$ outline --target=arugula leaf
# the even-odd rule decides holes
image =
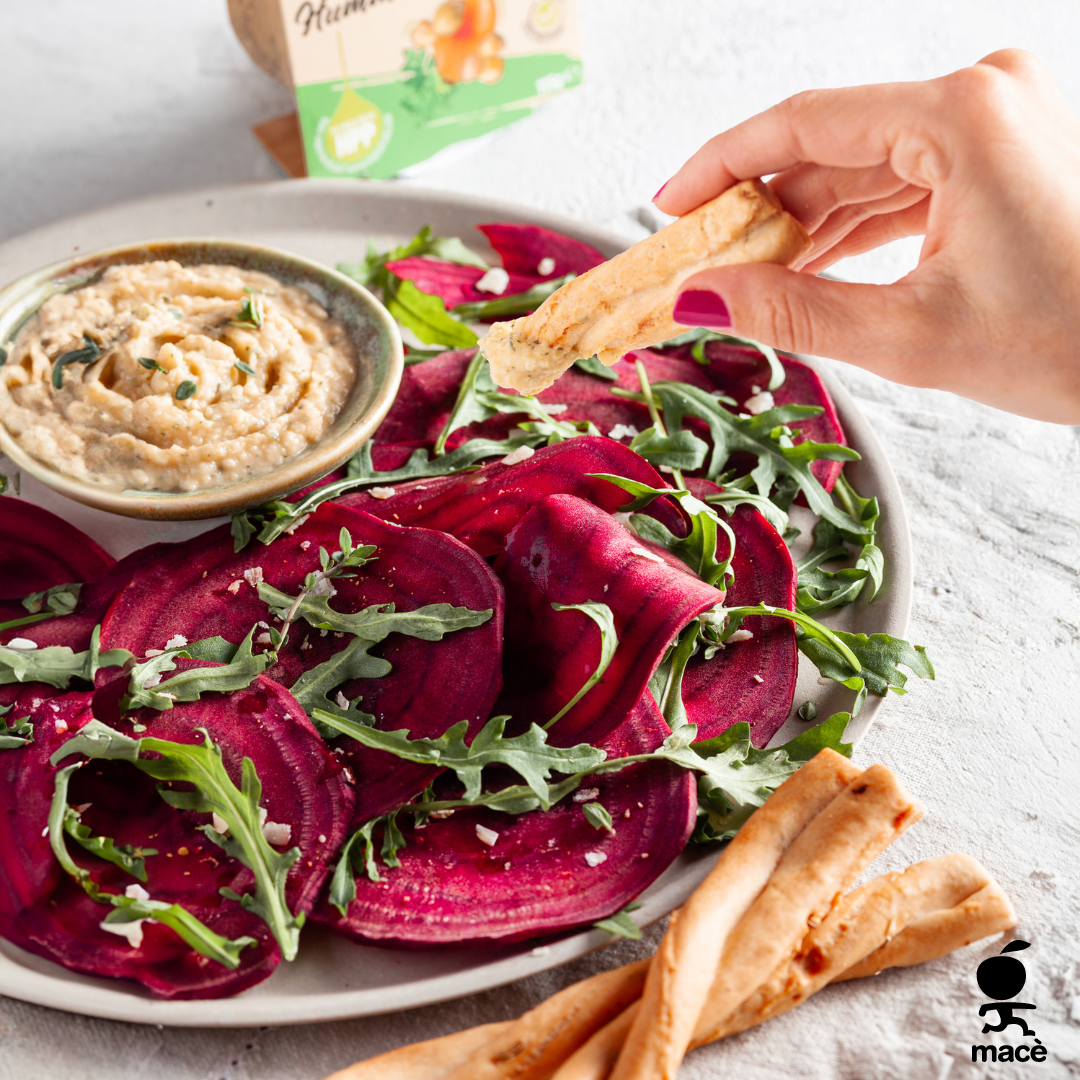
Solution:
[[[405,348],[404,363],[406,367],[415,365],[436,358],[445,354],[447,350],[440,346],[426,349],[413,346],[406,343]]]
[[[902,664],[921,679],[935,680],[934,667],[922,646],[913,646],[907,641],[884,634],[851,634],[840,630],[830,632],[845,649],[857,657],[860,667],[853,670],[840,650],[821,638],[800,633],[801,627],[797,627],[798,648],[814,663],[822,676],[841,683],[858,694],[851,713],[857,715],[868,691],[884,698],[890,690],[898,694],[906,693],[907,676],[898,669]]]
[[[638,901],[632,901],[616,914],[593,924],[594,928],[631,940],[640,940],[642,936],[641,928],[630,918],[630,913],[644,906]]]
[[[744,618],[753,615],[765,615],[788,619],[796,624],[797,635],[820,646],[831,656],[839,657],[839,662],[844,664],[847,676],[860,673],[861,665],[858,656],[843,640],[852,636],[833,630],[800,611],[793,611],[761,603],[757,605],[744,606],[724,609],[718,613],[727,617],[723,633],[716,637],[716,641],[723,642],[739,629]]]
[[[770,374],[766,389],[772,391],[780,387],[786,379],[786,372],[776,351],[771,347],[753,339],[732,334],[709,331],[700,331],[694,343],[691,351],[695,361],[708,366],[709,361],[704,352],[704,345],[710,341],[719,341],[724,343],[749,346],[757,350],[765,359],[769,366]]]
[[[203,744],[183,744],[152,737],[132,739],[116,731],[93,719],[51,756],[52,765],[77,752],[92,759],[127,760],[146,774],[158,780],[193,784],[195,791],[178,791],[161,784],[157,790],[163,799],[176,809],[218,814],[228,825],[228,833],[222,836],[209,824],[200,830],[212,841],[252,870],[255,877],[255,891],[240,898],[241,905],[264,920],[275,937],[286,960],[295,959],[304,916],[290,913],[285,897],[285,880],[290,867],[301,855],[297,846],[282,854],[273,849],[262,834],[259,809],[262,787],[251,759],[243,757],[241,787],[237,788],[224,768],[221,751],[204,729],[199,729],[204,738]],[[144,752],[158,753],[160,757],[142,758]]]
[[[42,591],[32,593],[22,599],[22,605],[30,615],[45,613],[50,616],[61,616],[71,614],[77,606],[83,583],[66,583],[56,585]]]
[[[704,496],[703,501],[708,505],[724,509],[730,518],[739,505],[749,505],[761,513],[777,532],[783,536],[789,528],[789,519],[787,513],[765,496],[732,487],[726,487],[722,491]]]
[[[379,824],[386,821],[386,817],[378,817],[370,820],[354,832],[343,845],[331,879],[328,895],[329,902],[337,908],[343,918],[347,916],[347,907],[356,897],[355,874],[364,873],[372,882],[379,882],[383,880],[379,874],[375,857],[373,831]],[[360,851],[355,850],[360,844]]]
[[[52,851],[64,870],[79,883],[92,899],[100,903],[112,905],[114,909],[103,921],[110,924],[136,921],[149,918],[170,927],[194,950],[221,963],[231,971],[240,966],[239,954],[243,948],[257,943],[253,937],[245,936],[231,940],[217,934],[180,905],[110,893],[100,890],[89,872],[73,861],[62,838],[69,834],[67,826],[69,809],[67,799],[70,776],[83,762],[58,770],[54,783],[54,794],[50,810],[47,830]],[[101,850],[113,842],[107,838],[96,838],[101,840]],[[143,854],[151,854],[151,849],[144,849]],[[87,727],[98,722],[92,720]]]
[[[307,714],[312,717],[316,709],[331,713],[337,717],[365,726],[373,726],[375,717],[354,707],[343,708],[329,697],[330,693],[345,682],[358,678],[377,678],[389,673],[391,666],[386,660],[369,656],[368,651],[375,642],[355,637],[347,646],[322,663],[305,671],[289,690]],[[337,729],[313,720],[316,728],[325,739],[335,738],[341,732]]]
[[[484,260],[469,249],[456,237],[432,237],[430,226],[424,226],[409,242],[383,253],[378,252],[373,243],[369,242],[367,254],[361,263],[338,262],[337,270],[361,284],[382,287],[386,264],[410,257],[427,255],[450,262],[473,266],[485,270],[490,267]]]
[[[601,656],[597,667],[579,690],[545,726],[545,730],[549,729],[583,698],[586,693],[601,680],[615,654],[619,641],[610,607],[603,603],[587,601],[579,604],[566,604],[552,603],[552,608],[557,611],[572,610],[580,611],[589,617],[599,628],[601,636]]]
[[[404,326],[411,330],[426,344],[439,344],[454,348],[468,348],[477,344],[477,335],[466,325],[449,314],[441,297],[423,292],[410,280],[401,278],[387,272],[383,292],[383,301],[391,315]]]
[[[350,728],[347,733],[366,746],[387,751],[405,760],[452,769],[465,788],[465,800],[475,800],[480,794],[482,769],[491,764],[505,765],[517,772],[542,808],[548,809],[552,803],[549,781],[552,771],[571,775],[599,764],[604,758],[604,752],[586,744],[565,748],[548,746],[546,732],[534,723],[525,734],[510,738],[503,737],[507,716],[491,718],[468,746],[463,740],[469,724],[463,720],[436,739],[410,739],[408,729],[386,731],[363,727]],[[340,718],[316,709],[318,719],[344,732]]]
[[[575,361],[574,367],[586,373],[605,380],[614,382],[618,381],[619,375],[609,367],[600,362],[596,356],[581,358]]]
[[[682,630],[675,643],[657,668],[649,682],[649,687],[667,724],[673,731],[686,725],[688,720],[682,697],[682,683],[687,664],[696,651],[701,625],[695,621]]]
[[[687,429],[679,429],[670,434],[660,434],[655,427],[649,427],[633,438],[629,447],[656,468],[665,467],[688,471],[696,470],[701,467],[708,452],[708,445]]]
[[[648,505],[657,498],[667,496],[677,502],[689,517],[691,525],[688,535],[679,539],[659,522],[644,515],[634,514],[629,521],[638,535],[671,551],[707,583],[722,589],[727,587],[726,579],[732,578],[731,563],[736,544],[735,536],[729,525],[719,517],[716,511],[691,494],[686,488],[666,489],[656,488],[612,474],[597,473],[587,475],[607,480],[636,497],[621,508],[621,512],[631,513]],[[716,559],[717,542],[719,530],[727,536],[729,545],[729,556],[722,562]]]
[[[859,460],[860,455],[850,447],[806,441],[795,445],[789,425],[819,414],[823,410],[816,406],[786,405],[767,410],[755,416],[741,417],[730,412],[711,395],[696,387],[681,382],[660,382],[651,389],[663,404],[665,424],[670,431],[680,430],[685,416],[693,416],[708,423],[714,446],[706,474],[713,481],[719,476],[732,454],[744,451],[756,457],[759,464],[749,474],[759,495],[768,497],[776,480],[788,482],[791,496],[802,490],[811,511],[855,535],[867,536],[868,530],[834,504],[810,469],[811,462],[820,459],[846,461]],[[637,400],[643,396],[624,394]]]
[[[233,646],[220,637],[205,639],[180,648],[168,650],[132,667],[127,693],[120,698],[119,707],[123,713],[141,707],[147,707],[160,711],[171,709],[175,702],[194,702],[205,692],[228,693],[246,687],[269,666],[273,658],[271,654],[252,655],[252,639],[257,627],[253,626],[239,646]],[[189,668],[167,680],[161,690],[152,689],[161,683],[161,675],[176,668],[175,658],[212,660],[224,666]],[[218,659],[229,653],[228,660]]]
[[[104,353],[100,345],[84,332],[82,336],[84,343],[83,347],[60,354],[53,362],[52,375],[52,384],[55,389],[62,389],[64,368],[73,363],[88,365],[96,361]]]
[[[28,682],[40,682],[64,690],[74,678],[92,683],[96,672],[102,667],[121,666],[134,659],[133,654],[124,649],[114,649],[101,653],[98,646],[100,631],[99,625],[92,633],[90,650],[76,653],[67,646],[51,646],[30,650],[14,649],[9,646],[0,646],[0,685]]]
[[[86,850],[104,860],[118,866],[142,882],[146,882],[145,857],[157,854],[157,849],[149,848],[135,849],[127,845],[117,846],[112,838],[93,835],[89,827],[81,823],[81,814],[71,806],[66,806],[63,821],[63,830]]]
[[[578,275],[569,273],[561,277],[545,280],[520,293],[499,296],[489,300],[458,304],[452,310],[452,314],[457,318],[469,321],[480,321],[520,316],[532,313],[553,293]],[[618,378],[612,373],[611,378]]]
[[[582,805],[583,815],[588,823],[595,829],[610,832],[615,832],[611,816],[603,805],[595,801],[590,801]]]
[[[759,805],[804,763],[826,746],[850,757],[851,745],[841,742],[850,714],[841,712],[834,715],[817,727],[776,748],[759,750],[751,746],[749,725],[742,722],[733,725],[715,739],[694,744],[694,750],[727,767],[699,778],[699,821],[692,840],[697,843],[731,839]],[[746,781],[737,790],[724,781],[730,778]],[[748,790],[754,783],[761,786]]]
[[[0,707],[0,750],[15,749],[28,744],[34,741],[34,731],[29,715],[17,718],[10,724],[3,718],[15,707],[13,705],[6,707]]]
[[[525,413],[534,421],[527,427],[546,436],[549,444],[585,434],[600,434],[591,422],[561,422],[534,397],[507,393],[499,389],[492,380],[486,359],[478,350],[464,374],[455,403],[446,422],[435,443],[434,452],[437,457],[445,453],[446,442],[453,432],[474,422],[486,420],[500,413],[508,414]]]

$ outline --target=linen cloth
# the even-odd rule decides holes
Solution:
[[[984,862],[1016,903],[1029,978],[1022,998],[1039,1006],[1029,1020],[1049,1053],[1040,1075],[1080,1076],[1080,727],[1080,444],[1076,431],[1017,418],[939,392],[898,387],[839,364],[837,370],[874,426],[901,481],[917,563],[909,639],[926,646],[938,670],[935,684],[911,680],[909,696],[890,699],[855,755],[860,764],[883,761],[926,803],[929,814],[874,866],[875,873],[950,851],[965,851]],[[1080,8],[1047,1],[910,0],[903,5],[845,0],[654,4],[638,0],[585,0],[586,85],[419,182],[558,210],[641,237],[647,196],[709,135],[795,91],[809,87],[940,75],[1007,44],[1028,47],[1046,61],[1075,108],[1080,104],[1080,71],[1072,61]],[[183,5],[138,4],[135,0],[57,1],[4,8],[0,36],[7,45],[0,75],[0,241],[51,220],[124,198],[221,182],[277,178],[248,127],[292,107],[289,95],[256,70],[233,39],[220,0],[186,0]],[[459,1001],[388,1016],[300,1027],[222,1030],[158,1029],[65,1014],[0,996],[0,1080],[314,1080],[357,1059],[481,1022],[513,1017],[576,979],[647,953],[663,928],[655,927],[640,944],[620,943],[569,966]],[[981,1076],[1025,1078],[1035,1065],[975,1066],[970,1044],[982,1042],[976,964],[1004,944],[993,939],[932,963],[829,989],[782,1018],[689,1056],[679,1077],[941,1080]],[[840,266],[844,276],[889,281],[913,266],[918,244],[909,243]]]

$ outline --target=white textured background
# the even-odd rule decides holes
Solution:
[[[897,388],[846,368],[841,374],[874,424],[901,479],[911,520],[917,565],[911,638],[929,648],[939,678],[890,703],[856,755],[860,763],[887,762],[926,803],[930,813],[889,854],[890,867],[957,849],[979,857],[1007,888],[1020,913],[1030,979],[1023,996],[1039,1006],[1030,1021],[1050,1053],[1043,1065],[973,1066],[969,1046],[981,1041],[974,970],[993,942],[913,970],[828,990],[782,1019],[691,1056],[679,1077],[965,1080],[970,1077],[1080,1076],[1080,488],[1077,431],[1014,418],[942,393]],[[1080,6],[1073,0],[768,0],[583,0],[587,83],[465,158],[424,177],[425,185],[512,199],[634,232],[633,214],[697,145],[718,130],[802,88],[940,75],[1001,46],[1024,46],[1044,59],[1072,102],[1080,109]],[[147,3],[136,0],[0,0],[0,240],[83,210],[153,193],[278,176],[248,128],[290,108],[290,96],[254,67],[231,36],[222,0]],[[70,1016],[0,997],[0,1080],[315,1080],[357,1058],[484,1020],[514,1016],[569,981],[642,951],[625,944],[567,968],[467,1000],[389,1017],[299,1028],[227,1031],[162,1030]],[[847,276],[890,281],[913,264],[918,244],[908,243],[840,267]]]

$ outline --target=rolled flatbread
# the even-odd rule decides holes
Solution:
[[[745,180],[622,253],[573,280],[552,294],[533,314],[513,321],[494,324],[479,346],[490,364],[492,377],[499,385],[532,395],[549,386],[577,360],[595,355],[608,367],[626,352],[670,339],[688,329],[674,322],[672,311],[677,293],[685,279],[703,270],[740,263],[765,262],[789,265],[809,250],[813,242],[800,224],[784,210],[773,191],[759,180]]]

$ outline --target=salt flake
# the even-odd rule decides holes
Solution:
[[[381,500],[386,500],[392,497],[397,493],[395,487],[372,487],[368,492],[372,497]]]
[[[508,286],[510,280],[508,272],[500,267],[493,267],[486,272],[476,283],[474,287],[477,291],[485,292],[496,295],[502,295]]]
[[[618,423],[608,433],[608,437],[616,440],[628,437],[633,438],[639,436],[640,432],[634,425]]]
[[[498,839],[500,834],[477,823],[475,827],[476,836],[482,843],[490,847],[494,846]]]
[[[768,391],[763,391],[754,394],[744,402],[744,407],[751,415],[757,415],[770,409],[774,408],[775,404],[774,398],[772,393]]]
[[[542,277],[552,274],[555,270],[556,262],[553,257],[543,257],[537,265],[537,274]]]
[[[513,466],[526,460],[532,456],[535,452],[530,446],[521,446],[501,459],[501,463],[507,466]]]
[[[256,587],[260,583],[264,582],[263,569],[260,565],[248,569],[243,572],[243,577],[252,587]]]
[[[20,651],[27,651],[36,650],[38,647],[36,643],[29,639],[21,637],[15,637],[6,643],[6,647],[12,649]]]
[[[589,866],[594,868],[606,861],[608,857],[606,853],[602,852],[587,852],[584,856],[585,860]]]
[[[276,846],[283,846],[289,843],[291,838],[291,825],[286,823],[280,823],[268,821],[262,825],[262,834],[269,844]]]

